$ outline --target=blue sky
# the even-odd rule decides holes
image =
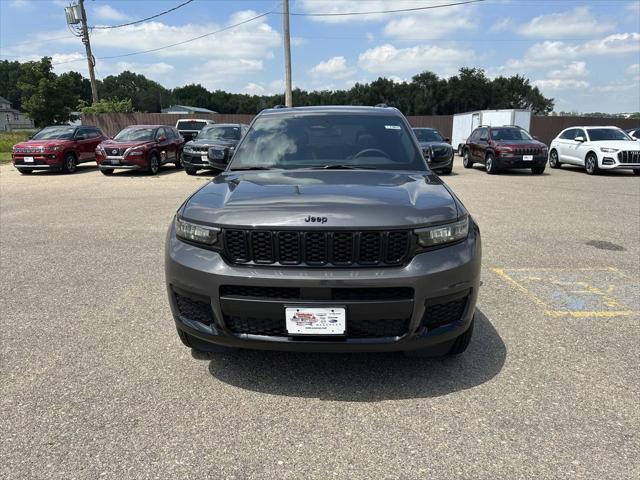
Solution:
[[[291,16],[293,84],[306,89],[339,89],[385,76],[401,82],[426,69],[446,78],[463,66],[484,68],[489,76],[523,74],[556,101],[556,111],[640,112],[640,0],[487,0],[475,4],[404,13],[351,16]],[[108,58],[179,42],[249,19],[263,12],[282,10],[278,0],[196,0],[178,10],[145,23],[112,30],[93,30],[91,37],[99,78],[126,70],[139,72],[170,88],[196,82],[208,88],[259,94],[283,91],[282,16],[271,14],[233,29],[186,44],[150,53],[114,58]],[[0,59],[35,60],[46,54],[53,57],[57,73],[73,69],[88,77],[83,44],[67,30],[63,9],[68,0],[0,0]],[[115,25],[144,18],[180,4],[184,0],[85,0],[90,25]],[[397,9],[453,3],[457,0],[290,0],[291,13],[332,13]]]

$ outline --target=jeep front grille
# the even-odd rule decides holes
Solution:
[[[626,163],[633,164],[640,163],[640,151],[622,151],[618,153],[618,161],[621,163]]]
[[[539,148],[515,148],[513,152],[517,155],[540,155],[540,152],[541,153]]]
[[[223,252],[228,261],[238,264],[265,264],[320,266],[390,266],[402,264],[407,258],[411,241],[410,231],[363,231],[359,232],[347,231],[282,231],[226,229],[223,232]]]

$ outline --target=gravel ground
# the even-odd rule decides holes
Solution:
[[[163,249],[165,230],[180,202],[209,178],[166,168],[156,177],[121,172],[107,179],[93,167],[82,167],[75,175],[39,174],[21,176],[9,165],[0,165],[1,357],[2,479],[248,478],[309,479],[341,478],[456,479],[582,478],[609,479],[640,477],[639,315],[640,241],[640,178],[623,172],[591,178],[577,169],[548,170],[541,177],[519,172],[490,177],[480,169],[464,170],[457,159],[453,175],[445,178],[479,222],[483,234],[484,264],[476,334],[467,354],[455,359],[408,359],[399,354],[354,355],[294,354],[242,351],[198,361],[178,342],[163,284]]]

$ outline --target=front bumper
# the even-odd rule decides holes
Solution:
[[[219,163],[215,162],[208,158],[206,152],[196,153],[189,153],[183,151],[182,156],[182,160],[183,166],[189,168],[204,169],[208,169],[225,170],[227,166],[227,163]]]
[[[446,169],[452,166],[453,160],[453,152],[449,155],[438,157],[433,157],[427,160],[429,167],[433,170]]]
[[[523,155],[514,155],[508,156],[502,155],[495,158],[497,165],[500,169],[524,169],[543,166],[547,163],[547,155],[534,155],[532,160],[523,160]]]
[[[166,283],[172,312],[177,328],[203,341],[225,346],[256,349],[294,351],[367,352],[400,351],[442,346],[464,333],[472,321],[480,283],[481,244],[479,231],[474,223],[466,240],[456,244],[416,255],[407,265],[399,267],[333,269],[282,267],[253,267],[229,265],[218,253],[189,245],[178,240],[172,224],[167,237],[165,264]],[[312,306],[345,306],[347,313],[347,335],[343,337],[295,337],[278,328],[256,334],[256,328],[241,332],[231,327],[267,316],[271,326],[284,324],[284,307],[293,305]],[[275,288],[300,290],[301,296],[295,299],[259,298],[253,294],[239,297],[225,293],[228,287],[251,289]],[[386,298],[350,296],[341,299],[331,298],[333,290],[376,293],[378,288],[412,291],[410,297]],[[199,302],[211,311],[211,321],[203,324],[177,303],[186,297]],[[450,305],[456,302],[461,306],[454,320],[435,325],[428,316],[440,305]],[[380,334],[361,336],[350,333],[350,317],[353,322],[373,321]],[[402,329],[391,334],[387,327],[400,320]]]
[[[18,169],[41,170],[54,170],[61,169],[63,165],[62,155],[54,153],[49,154],[40,153],[36,154],[12,154],[12,160],[14,167]],[[24,159],[30,157],[34,160],[28,162]]]
[[[147,168],[147,162],[144,156],[139,157],[134,160],[129,157],[119,156],[108,156],[106,157],[99,157],[97,160],[98,167],[102,170],[112,170],[116,169],[127,170],[137,170]]]

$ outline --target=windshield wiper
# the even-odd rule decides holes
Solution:
[[[354,170],[363,169],[375,169],[375,167],[364,166],[360,166],[344,164],[329,164],[325,165],[312,166],[308,168],[315,169],[337,169],[335,170],[344,169]]]
[[[244,166],[235,168],[231,168],[230,171],[241,171],[260,170],[271,170],[274,168],[263,166],[259,166],[255,165],[257,166]]]

